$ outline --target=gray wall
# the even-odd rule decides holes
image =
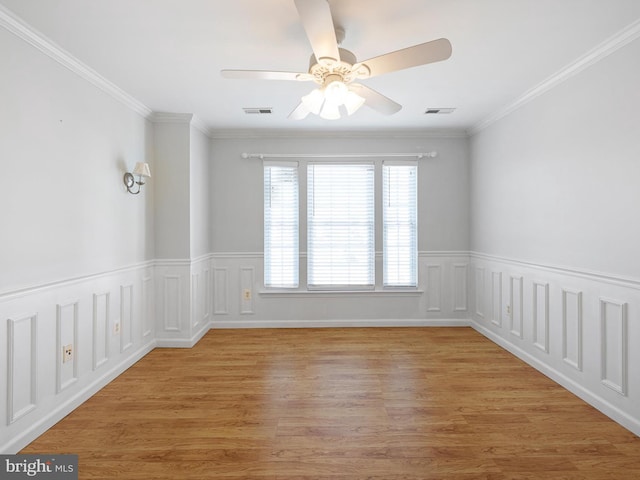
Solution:
[[[437,151],[438,157],[419,159],[419,251],[467,251],[469,246],[468,177],[468,151],[466,138],[431,138],[426,133],[423,137],[361,136],[346,137],[338,135],[324,137],[299,135],[295,136],[275,136],[268,138],[220,138],[212,140],[211,157],[211,248],[212,252],[263,252],[263,164],[260,159],[241,159],[241,153],[300,153],[304,154],[335,153],[403,153]]]
[[[542,264],[560,265],[640,278],[640,224],[637,220],[637,209],[640,204],[640,143],[639,139],[640,83],[640,41],[635,40],[472,137],[471,142],[471,247],[474,251]]]
[[[139,115],[4,29],[0,29],[0,56],[3,60],[0,88],[0,194],[3,206],[0,210],[0,292],[20,287],[109,270],[154,258],[153,223],[153,189],[146,187],[142,195],[134,196],[127,193],[122,181],[123,172],[132,170],[136,161],[149,162],[153,173],[152,149],[153,135],[151,124]]]

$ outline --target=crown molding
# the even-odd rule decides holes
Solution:
[[[209,136],[213,139],[245,139],[254,138],[258,139],[267,138],[353,138],[357,139],[360,138],[368,139],[373,138],[424,138],[467,138],[468,134],[466,130],[456,129],[428,130],[418,130],[414,129],[406,130],[336,130],[316,131],[295,129],[256,129],[222,130],[210,129]]]
[[[108,94],[141,116],[148,118],[151,113],[150,109],[80,61],[61,47],[26,23],[4,6],[0,4],[0,26],[37,49],[71,71]]]
[[[193,114],[189,113],[156,112],[152,112],[148,118],[152,123],[159,124],[181,124],[193,126],[196,129],[208,137],[211,137],[209,128],[201,119]]]
[[[475,125],[469,131],[469,136],[475,135],[497,121],[515,111],[536,98],[567,80],[580,72],[602,60],[626,45],[640,37],[640,19],[632,23],[562,69],[526,92],[514,101]]]
[[[195,115],[194,114],[191,123],[191,125],[206,136],[210,138],[211,138],[211,131],[208,125],[201,119]]]
[[[163,124],[182,124],[191,125],[194,117],[192,113],[183,113],[161,112],[152,112],[148,118],[152,123]]]

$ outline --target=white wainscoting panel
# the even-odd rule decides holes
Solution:
[[[154,294],[153,277],[149,275],[144,277],[142,281],[142,316],[143,338],[152,337],[154,332],[154,323],[153,319],[154,307]]]
[[[477,316],[481,318],[485,317],[484,313],[485,309],[485,267],[476,267],[475,272],[475,283],[474,287],[475,295],[475,311]]]
[[[628,366],[627,349],[628,341],[627,318],[627,303],[615,300],[600,298],[601,345],[601,378],[604,385],[622,395],[627,395],[627,372]]]
[[[191,265],[191,335],[195,334],[198,330],[207,326],[211,320],[210,315],[210,307],[212,294],[211,287],[211,261],[208,255],[193,261]]]
[[[492,279],[491,298],[492,312],[491,323],[496,326],[501,327],[502,325],[502,272],[492,271]]]
[[[80,346],[78,343],[78,317],[79,301],[74,302],[65,304],[58,304],[56,308],[56,367],[56,379],[57,393],[60,393],[78,381],[78,361]],[[72,345],[73,352],[71,361],[64,362],[63,353],[63,348],[67,345]]]
[[[99,294],[93,294],[93,360],[92,364],[94,370],[107,363],[109,358],[110,338],[110,292],[106,292]]]
[[[13,291],[0,292],[0,319],[5,320],[7,327],[0,330],[0,344],[6,345],[6,353],[0,356],[0,391],[5,392],[0,399],[0,452],[15,454],[156,346],[154,334],[143,340],[140,334],[143,330],[140,318],[128,314],[134,286],[142,284],[143,278],[153,272],[154,267],[149,261],[138,264],[45,284],[26,287]],[[123,330],[136,333],[131,339],[134,345],[124,353],[114,350],[114,324],[120,311],[121,292],[124,298]],[[64,361],[62,348],[67,345],[72,345],[72,358]]]
[[[534,345],[545,353],[549,353],[549,283],[545,282],[533,281],[533,297],[532,306],[533,310],[532,314],[533,324],[533,341]]]
[[[509,279],[510,303],[510,309],[511,311],[509,316],[510,322],[510,333],[515,336],[522,339],[523,335],[523,277],[519,276],[511,275]]]
[[[468,310],[467,295],[467,272],[468,264],[464,263],[453,263],[453,291],[454,303],[453,308],[454,312],[465,312]]]
[[[163,278],[164,287],[163,291],[165,296],[162,298],[163,308],[163,328],[165,332],[179,332],[181,324],[181,275],[172,275],[166,274]]]
[[[133,347],[134,335],[134,308],[133,285],[120,285],[120,320],[121,324],[120,341],[120,351],[122,353]]]
[[[156,298],[155,309],[156,327],[155,334],[157,347],[191,348],[202,337],[210,327],[209,321],[204,318],[204,306],[208,293],[204,291],[203,275],[206,268],[210,268],[210,257],[207,255],[194,260],[186,259],[182,260],[178,259],[158,261],[155,276],[155,284]]]
[[[630,312],[640,312],[640,278],[629,278],[601,272],[591,272],[563,266],[546,265],[470,252],[471,268],[484,268],[491,273],[491,291],[483,294],[486,303],[492,305],[491,321],[487,322],[474,306],[471,323],[472,327],[534,367],[636,434],[640,436],[640,324],[637,316]],[[506,311],[500,297],[503,287],[511,305],[514,317],[509,329],[500,328],[499,320]],[[518,320],[519,304],[523,306],[522,324]],[[473,298],[478,301],[477,296],[482,296],[480,286]],[[501,285],[503,277],[510,280],[508,285]],[[482,281],[474,274],[472,282]],[[512,330],[523,335],[514,337]],[[514,300],[520,295],[520,302]]]
[[[7,424],[11,424],[35,409],[37,402],[37,364],[38,360],[37,343],[37,314],[15,319],[7,319],[7,326],[8,333],[7,342],[8,360],[7,371]]]
[[[212,273],[207,263],[207,267],[203,271],[203,276],[204,284],[203,289],[202,304],[203,319],[208,322],[211,320],[211,305],[212,291],[211,284],[212,286],[211,277]]]
[[[199,325],[202,320],[202,307],[201,300],[203,296],[201,291],[202,285],[200,281],[200,272],[192,272],[191,279],[191,293],[192,325],[195,329]]]
[[[469,308],[468,303],[468,254],[464,252],[419,252],[418,286],[411,288],[385,288],[382,284],[382,253],[376,255],[376,287],[370,290],[332,290],[326,291],[308,290],[306,286],[306,262],[300,261],[300,284],[298,288],[286,289],[267,288],[262,284],[264,263],[262,253],[245,253],[212,254],[214,304],[212,327],[289,327],[401,325],[468,325]]]
[[[562,289],[562,323],[563,327],[562,342],[562,350],[563,360],[569,365],[580,371],[582,370],[583,335],[582,296],[582,292],[573,290]]]
[[[229,315],[229,282],[228,267],[216,267],[213,269],[214,273],[214,315]]]
[[[255,271],[254,267],[240,267],[240,314],[245,315],[254,313],[253,306],[253,290]]]
[[[429,312],[442,312],[442,268],[440,264],[427,264],[426,267],[427,271],[426,280],[427,310]]]

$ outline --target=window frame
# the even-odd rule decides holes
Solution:
[[[300,170],[298,162],[282,162],[264,161],[263,166],[263,267],[264,271],[263,282],[265,288],[280,289],[296,289],[300,287],[300,251],[299,247],[300,217]],[[271,212],[274,186],[272,182],[272,168],[292,169],[295,173],[290,177],[293,179],[295,203],[287,204],[286,199],[291,192],[285,192],[280,201],[284,207],[283,213],[286,217],[279,222],[294,221],[292,227],[296,232],[284,240],[289,242],[294,251],[290,253],[289,264],[285,261],[281,262],[282,268],[291,267],[291,272],[281,272],[278,278],[285,278],[288,274],[292,280],[289,284],[284,282],[279,284],[275,283],[273,274],[273,251],[267,248],[272,242],[273,235],[268,234],[272,216]],[[286,249],[283,239],[284,235],[280,235],[281,249]],[[294,205],[290,210],[286,212],[286,207]],[[287,175],[281,175],[281,179],[285,179]],[[269,185],[267,185],[267,178],[269,178]]]
[[[417,162],[395,161],[383,161],[382,166],[382,236],[382,254],[383,258],[382,265],[382,288],[417,288],[418,284],[418,172]],[[388,227],[393,223],[387,221],[387,216],[391,216],[389,208],[392,199],[387,197],[393,192],[388,192],[388,186],[391,180],[387,181],[386,168],[390,169],[397,168],[412,168],[413,184],[406,187],[412,188],[413,198],[406,198],[407,208],[411,211],[399,212],[396,207],[396,213],[401,213],[410,220],[406,223],[394,221],[393,225],[408,227],[410,231],[408,238],[409,245],[404,247],[410,249],[409,264],[410,271],[406,274],[411,280],[406,283],[392,283],[387,280],[389,273],[388,260],[393,250],[387,246],[388,236],[387,237]],[[403,193],[398,191],[393,193],[396,199]]]
[[[306,229],[307,273],[306,286],[309,291],[344,290],[374,290],[376,286],[376,199],[376,164],[372,161],[362,160],[364,161],[342,161],[338,162],[312,161],[307,163],[306,182],[307,193],[306,197],[307,203]],[[365,186],[364,196],[369,195],[368,205],[364,206],[364,211],[371,216],[355,226],[365,230],[365,236],[369,236],[369,241],[365,245],[364,252],[368,257],[362,264],[366,263],[367,274],[367,282],[359,283],[311,283],[313,270],[312,233],[313,223],[311,219],[314,209],[315,192],[311,184],[312,171],[316,166],[320,168],[327,167],[348,167],[361,168],[366,175],[360,186]],[[354,242],[346,241],[341,244],[348,247],[358,245]],[[342,222],[331,222],[331,229],[337,224]],[[337,247],[340,242],[333,242]],[[352,228],[350,223],[346,228]],[[346,201],[347,197],[342,199]]]
[[[297,268],[298,282],[297,287],[285,286],[269,286],[264,282],[261,294],[276,295],[317,295],[386,293],[400,295],[404,294],[411,295],[425,293],[420,288],[419,236],[418,223],[420,216],[419,200],[420,182],[420,169],[418,160],[400,160],[364,157],[361,161],[347,155],[343,158],[330,157],[332,159],[314,158],[308,161],[304,156],[296,157],[291,156],[286,161],[263,160],[263,164],[293,164],[297,165],[298,195],[298,264]],[[308,269],[308,227],[307,223],[308,193],[308,166],[312,164],[328,164],[326,163],[349,164],[373,164],[374,170],[373,176],[374,216],[373,273],[374,278],[373,285],[362,288],[354,285],[336,286],[309,286]],[[415,271],[416,285],[384,285],[384,240],[383,235],[384,221],[383,204],[384,198],[383,169],[384,165],[412,165],[416,167],[416,234]],[[267,252],[262,251],[266,258]]]

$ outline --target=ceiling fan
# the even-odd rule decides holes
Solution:
[[[399,111],[403,106],[364,85],[354,81],[370,78],[378,75],[444,60],[451,56],[452,48],[449,41],[443,38],[416,45],[359,62],[353,53],[338,46],[344,38],[344,30],[334,25],[328,0],[293,0],[313,51],[310,61],[309,73],[253,70],[222,70],[221,73],[224,78],[306,81],[314,81],[319,87],[303,97],[297,107],[290,113],[289,118],[298,120],[306,118],[309,112],[331,120],[341,118],[340,107],[344,108],[349,116],[365,104],[383,114],[390,115]]]

